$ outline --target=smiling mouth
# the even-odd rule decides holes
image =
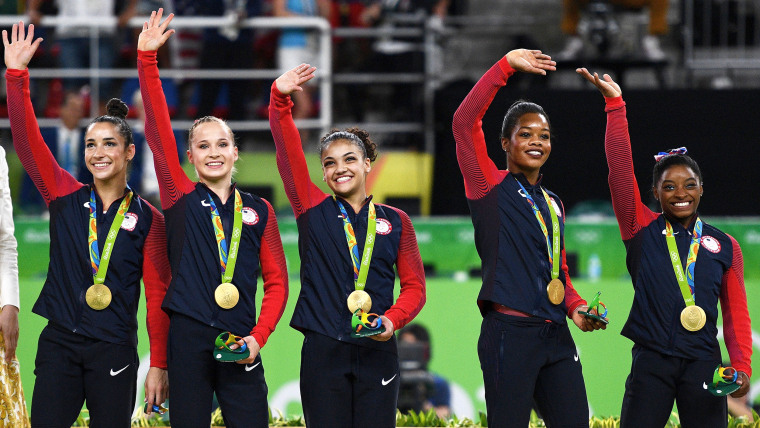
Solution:
[[[206,163],[206,166],[214,168],[215,167],[221,167],[223,164],[224,163],[219,161],[216,161],[212,162]]]
[[[691,205],[693,203],[690,201],[685,201],[683,202],[676,202],[672,203],[673,206],[677,208],[685,208]]]
[[[108,167],[111,163],[109,162],[97,162],[99,163],[94,163],[92,164],[94,168],[96,168],[100,169]]]
[[[542,151],[538,150],[530,150],[525,152],[530,156],[536,157],[540,157],[543,156],[544,153]]]
[[[350,181],[353,178],[349,176],[342,176],[335,180],[338,183],[342,183]]]

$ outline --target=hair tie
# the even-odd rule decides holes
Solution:
[[[680,148],[671,149],[667,152],[660,152],[656,155],[654,157],[656,162],[658,162],[665,157],[671,155],[683,154],[683,155],[687,154],[687,148],[685,147],[678,147]]]

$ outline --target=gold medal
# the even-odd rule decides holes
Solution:
[[[703,309],[695,304],[690,306],[686,306],[682,311],[680,317],[681,323],[686,330],[694,332],[700,330],[705,325],[706,321],[706,315]]]
[[[564,301],[565,291],[564,284],[557,278],[551,280],[547,286],[547,291],[548,297],[551,303],[555,305],[558,305]]]
[[[215,293],[215,298],[216,302],[221,308],[226,309],[230,309],[234,307],[238,303],[239,299],[239,292],[235,285],[231,283],[222,283],[216,288]]]
[[[353,313],[357,311],[356,310],[361,308],[363,311],[368,313],[370,311],[372,304],[371,298],[368,293],[362,290],[354,290],[349,296],[347,300],[348,309]]]
[[[85,298],[88,305],[95,310],[102,310],[109,306],[112,299],[112,295],[110,289],[103,284],[94,284],[87,289]]]

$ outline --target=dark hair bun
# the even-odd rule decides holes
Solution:
[[[127,105],[121,100],[117,98],[112,98],[107,102],[106,109],[107,115],[119,118],[124,119],[126,118],[129,110]]]
[[[377,145],[371,139],[368,131],[357,127],[347,128],[345,131],[355,135],[361,140],[364,145],[367,157],[372,162],[376,161],[377,155]]]

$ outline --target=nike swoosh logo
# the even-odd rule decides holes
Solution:
[[[90,202],[86,202],[82,205],[89,210],[90,208]]]
[[[121,369],[117,371],[115,371],[112,369],[110,370],[110,374],[111,376],[115,376],[117,375],[128,368],[130,364],[128,364],[128,365]]]
[[[202,206],[209,207],[211,207],[211,204],[207,202],[206,201],[205,199],[201,201]]]
[[[574,357],[574,361],[577,361],[575,362],[579,361],[579,358],[577,354],[575,354]]]
[[[256,367],[262,363],[260,362],[252,366],[246,365],[245,367],[245,371],[247,371],[247,372],[252,370]]]
[[[381,381],[382,385],[384,386],[388,384],[392,381],[394,380],[397,375],[398,374],[393,374],[395,375],[388,380],[387,381],[383,378]]]
[[[707,390],[708,388],[708,387],[704,381],[703,383],[703,389]]]

